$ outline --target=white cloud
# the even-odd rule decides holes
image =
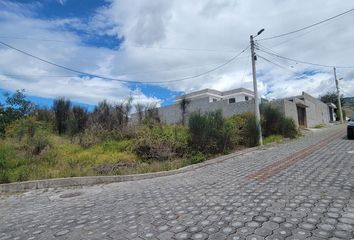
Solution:
[[[88,72],[138,81],[162,81],[192,76],[208,70],[229,59],[249,44],[249,35],[254,34],[261,28],[267,29],[260,37],[267,37],[302,27],[337,14],[352,7],[351,1],[334,1],[326,0],[300,1],[290,0],[286,1],[270,0],[260,1],[240,0],[204,1],[173,0],[167,1],[119,0],[99,9],[88,23],[76,18],[48,20],[37,19],[28,11],[24,14],[14,8],[19,6],[11,4],[5,10],[1,10],[2,35],[13,36],[26,36],[34,38],[62,40],[66,42],[10,41],[13,45],[47,59]],[[354,65],[353,56],[353,42],[354,30],[351,26],[354,21],[354,14],[352,13],[315,28],[308,33],[288,42],[283,42],[298,35],[276,40],[259,42],[261,45],[269,47],[281,55],[316,63],[342,65]],[[303,90],[317,96],[334,89],[334,85],[332,69],[317,68],[284,61],[259,52],[257,53],[289,68],[298,74],[282,69],[259,58],[257,63],[260,94],[269,97],[282,97],[300,94]],[[44,79],[33,78],[28,80],[10,79],[0,86],[11,89],[25,88],[35,94],[51,97],[59,95],[65,95],[83,101],[93,103],[105,98],[115,101],[133,94],[124,84],[96,79],[81,79],[77,78],[63,79],[50,78]],[[236,61],[216,71],[202,77],[175,83],[162,84],[172,90],[190,91],[208,87],[223,90],[238,87],[252,88],[250,57],[247,52]],[[19,74],[45,74],[49,75],[68,74],[64,71],[18,54],[6,48],[0,48],[0,69]],[[66,30],[68,26],[100,35],[105,34],[119,38],[124,37],[125,41],[119,50],[115,50],[83,45],[80,36]],[[345,78],[340,83],[346,96],[354,96],[354,70],[346,69],[338,69],[338,75]],[[303,72],[317,70],[311,78],[297,79]],[[165,48],[205,49],[221,51],[193,51],[170,49]],[[147,101],[156,100],[145,96],[140,91],[139,96]],[[234,54],[224,50],[235,50]]]

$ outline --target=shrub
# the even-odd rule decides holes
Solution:
[[[88,117],[88,115],[87,110],[79,106],[74,106],[71,111],[70,116],[67,123],[68,131],[69,135],[72,136],[84,131]]]
[[[214,112],[209,112],[203,115],[200,113],[194,113],[190,115],[189,121],[190,139],[190,143],[194,150],[202,152],[207,154],[212,152],[212,154],[222,152],[228,150],[231,144],[231,137],[230,130],[232,127],[228,122],[224,121],[221,111],[216,111]]]
[[[104,128],[102,125],[98,124],[92,124],[83,131],[85,132],[80,133],[74,137],[72,141],[77,143],[81,146],[85,148],[107,141],[112,140],[119,140],[130,139],[134,137],[136,133],[136,129],[130,126],[127,126],[123,128],[117,127],[110,130]]]
[[[25,181],[29,180],[29,178],[31,174],[30,175],[30,170],[29,166],[21,166],[14,170],[14,172],[12,174],[14,179],[17,181]]]
[[[8,172],[6,170],[0,169],[0,184],[3,183],[8,183],[10,182],[10,178]]]
[[[290,118],[284,117],[281,124],[281,129],[282,133],[281,134],[285,137],[290,138],[294,138],[298,135],[298,131],[295,124],[294,120]]]
[[[226,118],[226,121],[230,123],[232,127],[231,126],[230,132],[231,130],[231,145],[234,147],[238,145],[252,146],[256,146],[258,143],[258,129],[256,123],[255,118],[253,113],[246,112],[238,115],[236,115]]]
[[[37,108],[34,112],[33,114],[39,122],[40,121],[45,122],[53,125],[54,127],[55,122],[55,118],[54,113],[51,109],[43,108]]]
[[[181,126],[159,125],[151,126],[147,126],[143,125],[139,127],[137,132],[137,136],[133,144],[133,149],[136,154],[144,159],[167,160],[177,156],[183,156],[188,150],[188,134],[187,129]]]
[[[293,119],[285,117],[279,110],[275,108],[268,104],[261,106],[262,120],[262,132],[265,137],[272,135],[281,135],[285,137],[294,138],[296,137],[298,132],[295,124],[293,120]]]
[[[252,116],[246,120],[245,131],[245,135],[244,142],[245,140],[245,145],[251,147],[256,146],[260,143],[258,143],[259,133],[260,135],[256,119],[254,116]]]
[[[28,117],[17,120],[11,124],[6,128],[6,135],[7,137],[16,138],[20,141],[25,137],[30,138],[30,139],[34,137],[37,131],[49,131],[47,130],[51,128],[50,127],[49,125],[45,123],[37,121],[35,117],[31,116],[32,117]]]
[[[273,107],[269,104],[262,104],[261,107],[262,120],[261,122],[262,128],[262,132],[263,136],[267,137],[268,136],[278,134],[278,135],[282,133],[281,125],[284,118],[283,114],[277,109]]]
[[[205,155],[203,153],[199,152],[198,152],[192,156],[190,160],[191,162],[191,164],[195,164],[205,161],[207,159]]]
[[[43,131],[40,131],[36,133],[34,137],[28,140],[27,147],[28,153],[30,153],[32,155],[39,155],[46,147],[50,147],[50,143],[47,132]]]

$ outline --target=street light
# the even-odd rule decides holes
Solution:
[[[262,136],[262,131],[260,121],[260,111],[259,106],[258,91],[256,75],[256,64],[255,66],[256,57],[254,49],[255,49],[254,45],[254,38],[260,35],[265,29],[264,28],[259,31],[258,31],[256,36],[251,35],[250,37],[251,53],[252,66],[253,84],[254,89],[255,109],[255,114],[256,122],[259,134],[258,138],[258,142],[262,147],[263,143]]]

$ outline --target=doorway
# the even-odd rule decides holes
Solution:
[[[307,127],[306,114],[306,109],[303,107],[297,106],[298,119],[299,127],[301,128],[305,128]]]

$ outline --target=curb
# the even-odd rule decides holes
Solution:
[[[222,162],[235,157],[241,156],[248,153],[253,152],[262,148],[256,147],[252,147],[254,148],[249,148],[236,152],[226,155],[214,158],[201,163],[196,164],[173,170],[151,173],[128,175],[104,176],[91,176],[83,177],[61,178],[51,179],[37,180],[21,182],[17,182],[4,184],[0,184],[0,193],[11,193],[20,192],[28,190],[42,189],[49,188],[71,187],[80,186],[89,186],[99,184],[105,184],[117,182],[134,181],[178,174],[183,173],[194,170],[210,165]]]

